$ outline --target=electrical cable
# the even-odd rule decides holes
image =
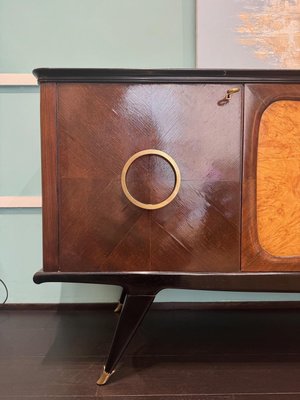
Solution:
[[[8,289],[4,281],[0,278],[0,281],[4,287],[6,292],[6,296],[5,299],[2,304],[5,304],[8,298]]]

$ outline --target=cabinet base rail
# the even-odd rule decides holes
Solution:
[[[139,295],[155,295],[163,289],[173,289],[213,290],[230,291],[261,292],[272,292],[295,293],[300,292],[300,272],[259,272],[217,273],[180,273],[172,272],[168,273],[154,272],[51,272],[47,272],[40,270],[33,277],[34,282],[38,284],[46,282],[92,283],[93,284],[104,284],[122,286],[126,294]],[[124,300],[124,293],[120,299],[121,305]]]

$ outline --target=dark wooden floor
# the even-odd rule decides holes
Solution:
[[[39,311],[24,311],[0,310],[0,400],[30,399],[55,400],[89,400],[93,399],[114,400],[192,400],[300,400],[300,325],[299,310],[248,311],[231,311],[151,310],[126,354],[118,370],[105,387],[97,387],[95,383],[100,374],[118,316],[109,310]]]

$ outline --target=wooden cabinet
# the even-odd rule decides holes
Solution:
[[[284,291],[295,292],[300,290],[300,191],[300,91],[298,71],[280,71],[90,70],[41,69],[34,71],[41,85],[41,129],[42,139],[44,268],[34,276],[36,282],[56,281],[116,284],[124,288],[124,304],[115,336],[100,384],[104,383],[112,372],[158,291],[164,288],[182,288],[215,290]]]

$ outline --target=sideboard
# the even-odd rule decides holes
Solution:
[[[165,288],[242,291],[300,292],[300,71],[210,70],[39,69],[33,71],[41,87],[42,192],[43,198],[43,269],[35,274],[34,282],[81,282],[123,286],[121,313],[108,357],[98,384],[106,383],[159,291]]]

